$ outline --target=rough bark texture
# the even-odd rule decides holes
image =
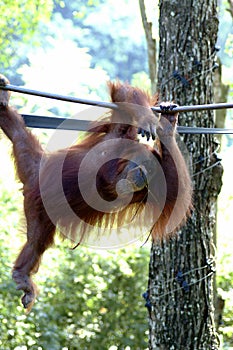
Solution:
[[[214,323],[213,288],[214,266],[214,238],[217,197],[221,187],[222,168],[214,154],[217,144],[213,135],[185,135],[183,140],[187,147],[192,164],[194,195],[194,211],[192,217],[182,231],[168,242],[152,245],[149,272],[149,297],[150,331],[149,348],[163,350],[173,349],[182,350],[192,349],[197,350],[218,349],[219,345]],[[188,0],[160,0],[160,42],[158,80],[162,100],[173,100],[181,105],[188,105],[214,103],[214,92],[213,85],[215,54],[215,46],[218,28],[218,22],[216,10],[217,0],[202,0],[198,1]],[[180,125],[210,127],[214,127],[214,113],[210,111],[180,114]]]

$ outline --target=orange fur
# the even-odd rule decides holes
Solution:
[[[105,229],[117,228],[126,223],[130,223],[137,217],[137,224],[142,226],[151,218],[151,231],[153,239],[167,237],[179,227],[190,213],[192,192],[190,179],[186,165],[175,139],[175,131],[177,119],[177,114],[164,113],[158,123],[150,108],[151,104],[156,103],[156,99],[139,89],[119,83],[109,83],[110,95],[113,102],[118,103],[118,109],[111,112],[107,119],[95,123],[91,126],[91,131],[82,142],[72,147],[49,154],[45,153],[35,136],[25,127],[22,117],[13,109],[7,106],[6,95],[0,93],[0,125],[3,131],[12,142],[15,161],[19,178],[23,185],[25,214],[27,225],[27,241],[14,264],[13,277],[18,286],[25,293],[22,299],[23,306],[29,310],[34,302],[37,292],[36,288],[31,279],[31,275],[38,270],[41,257],[45,250],[53,244],[56,227],[65,229],[65,235],[77,242],[85,241],[91,231],[90,226]],[[137,138],[138,125],[150,134],[157,128],[159,151],[146,145],[139,144]],[[93,206],[85,200],[84,193],[95,205],[100,198],[111,207],[112,203],[116,203],[117,210],[104,211]],[[91,182],[89,178],[101,162],[96,177],[96,184]],[[83,162],[85,163],[83,177],[78,179]],[[166,192],[160,195],[163,180],[166,186]],[[84,157],[89,157],[86,163]],[[162,175],[158,171],[162,168]],[[81,191],[81,184],[85,192]],[[143,211],[147,205],[147,212]],[[5,77],[0,77],[3,82]]]

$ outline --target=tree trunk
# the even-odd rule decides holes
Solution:
[[[214,317],[213,279],[215,270],[215,248],[213,239],[215,230],[216,204],[217,197],[221,187],[222,168],[214,153],[217,147],[217,143],[212,135],[203,135],[185,135],[182,139],[186,146],[191,160],[194,195],[194,209],[192,217],[187,224],[177,236],[168,241],[152,245],[149,272],[149,281],[148,294],[150,317],[150,326],[149,349],[156,349],[199,350],[218,349],[219,344],[218,337],[215,330]],[[202,0],[194,2],[190,0],[178,1],[160,0],[160,43],[158,68],[158,82],[161,100],[173,100],[181,105],[189,105],[213,103],[214,98],[213,79],[215,68],[215,46],[218,28],[217,10],[217,0]],[[180,125],[208,127],[214,127],[214,114],[211,110],[202,112],[193,112],[180,114]]]

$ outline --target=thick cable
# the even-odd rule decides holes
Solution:
[[[53,117],[42,116],[26,114],[22,114],[23,120],[24,118],[25,124],[29,127],[35,128],[56,129],[71,130],[84,131],[88,131],[90,127],[90,121],[86,120],[71,119],[67,118]],[[233,134],[233,129],[215,128],[190,127],[183,126],[178,126],[177,129],[178,133],[183,134]]]
[[[117,109],[118,108],[117,104],[111,103],[112,102],[97,101],[79,98],[71,96],[57,94],[35,90],[30,89],[16,86],[9,84],[10,85],[0,86],[1,89],[6,90],[42,97],[59,100],[69,102],[82,104],[96,106],[113,109]],[[201,105],[183,106],[179,106],[173,109],[173,111],[182,112],[186,112],[206,110],[215,110],[222,109],[233,108],[233,103],[220,103],[216,104],[205,104]],[[159,113],[161,112],[160,107],[151,107],[152,111]]]
[[[3,90],[7,90],[15,92],[41,97],[63,101],[82,104],[96,106],[112,109],[117,109],[118,107],[116,104],[109,102],[96,101],[92,100],[85,99],[79,98],[72,96],[63,95],[54,93],[52,93],[41,91],[16,86],[9,84],[10,85],[1,86],[0,84],[0,88]]]

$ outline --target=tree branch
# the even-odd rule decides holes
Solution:
[[[228,3],[230,7],[231,8],[227,9],[228,13],[229,11],[233,19],[233,0],[228,0]]]
[[[144,0],[139,0],[140,9],[143,25],[145,32],[147,42],[148,52],[149,73],[150,78],[151,82],[151,88],[152,92],[155,92],[157,88],[157,67],[156,46],[156,39],[153,38],[152,31],[152,23],[148,22],[146,14],[145,4]]]

